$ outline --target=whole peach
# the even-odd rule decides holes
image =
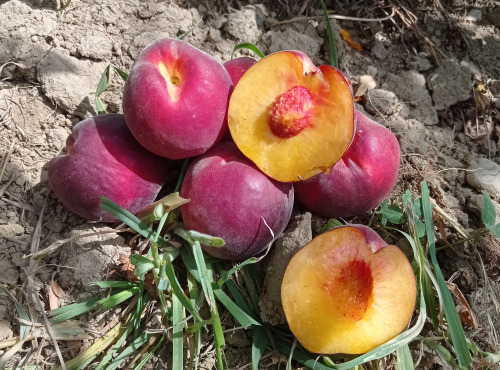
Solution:
[[[167,160],[148,151],[144,148],[134,139],[127,126],[123,115],[117,114],[108,114],[85,119],[77,124],[67,139],[66,146],[67,154],[53,158],[48,164],[48,178],[50,185],[58,199],[71,211],[84,218],[91,220],[107,222],[116,221],[116,218],[99,207],[101,201],[98,196],[105,196],[129,211],[135,213],[154,200],[167,176]]]
[[[145,148],[158,155],[173,159],[179,159],[202,154],[218,142],[227,131],[227,120],[226,115],[229,97],[232,87],[231,78],[222,65],[206,53],[181,40],[166,38],[155,41],[144,49],[137,58],[125,84],[123,95],[123,111],[128,125],[133,135]]]
[[[222,64],[229,74],[231,78],[233,85],[236,86],[238,82],[247,70],[257,62],[256,60],[250,57],[241,57],[232,59]]]
[[[400,158],[400,149],[397,139],[389,130],[356,110],[357,127],[353,141],[348,149],[333,168],[330,174],[320,174],[305,181],[296,183],[295,188],[297,200],[309,210],[325,217],[340,217],[347,218],[365,213],[375,208],[390,194],[396,183],[398,175]]]
[[[280,183],[265,175],[230,142],[221,142],[214,148],[194,161],[187,172],[179,195],[192,201],[181,207],[183,220],[186,228],[224,238],[226,244],[221,248],[203,247],[207,252],[216,257],[232,260],[243,259],[253,256],[262,251],[285,229],[291,215],[294,199],[293,186],[288,183]]]

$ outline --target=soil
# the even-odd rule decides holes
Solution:
[[[266,54],[281,50],[294,49],[304,51],[317,64],[328,64],[328,42],[320,5],[317,1],[205,1],[73,0],[67,7],[58,0],[0,0],[0,218],[0,280],[22,303],[31,304],[33,297],[27,294],[27,281],[32,281],[46,310],[50,310],[49,297],[57,285],[59,293],[54,305],[61,305],[90,296],[98,289],[91,282],[105,279],[118,262],[119,253],[131,254],[127,240],[102,224],[90,223],[67,211],[50,190],[46,170],[49,159],[64,152],[66,138],[75,124],[84,118],[95,115],[94,96],[101,75],[109,62],[128,72],[141,49],[157,38],[185,35],[184,39],[222,62],[229,60],[234,46],[243,42],[253,42]],[[481,227],[482,191],[487,190],[491,196],[500,222],[500,3],[488,0],[475,1],[474,6],[462,0],[438,1],[409,1],[326,2],[327,7],[336,14],[365,19],[333,21],[336,32],[340,68],[352,81],[355,93],[359,90],[358,107],[394,132],[400,142],[402,158],[398,183],[389,199],[398,202],[407,189],[416,197],[422,180],[428,181],[432,197],[442,211],[442,217],[436,216],[440,246],[463,238],[458,231],[470,232]],[[452,279],[477,318],[476,323],[465,326],[468,338],[485,351],[499,352],[500,343],[491,326],[500,329],[499,313],[490,301],[484,299],[485,284],[481,265],[472,245],[466,243],[457,248],[446,248],[438,255],[446,279]],[[276,243],[289,251],[301,246],[317,233],[324,220],[297,207],[294,221]],[[271,256],[263,271],[269,271],[266,296],[260,307],[271,323],[282,323],[279,302],[272,301],[287,257]],[[500,239],[488,235],[476,244],[494,291],[500,296]],[[226,352],[229,368],[239,368],[251,362],[251,334],[239,330],[230,335]],[[20,334],[14,304],[7,298],[0,301],[0,342]],[[110,87],[101,97],[109,112],[121,112],[122,80],[113,72]],[[76,239],[63,243],[35,263],[25,256],[62,240],[97,231],[111,231],[97,236]],[[47,343],[34,359],[41,368],[51,368],[59,364],[52,345]],[[419,368],[447,367],[425,346],[423,352],[414,356]],[[65,358],[70,359],[90,342],[63,343]],[[262,369],[283,367],[283,357],[276,353],[262,361]],[[348,31],[361,50],[350,47],[339,35],[340,28]],[[152,368],[161,368],[164,351],[151,361]],[[204,368],[212,368],[214,359],[210,354],[201,359]],[[106,317],[94,317],[92,323],[98,327],[105,325]],[[373,215],[369,214],[349,221],[368,223]],[[16,364],[25,353],[19,352],[9,363]],[[236,55],[253,55],[240,49]],[[463,302],[457,299],[457,308],[463,309]]]

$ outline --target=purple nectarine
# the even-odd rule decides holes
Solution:
[[[48,177],[50,185],[57,197],[68,209],[82,217],[91,220],[107,222],[116,221],[116,218],[99,207],[101,201],[98,196],[105,196],[129,211],[135,213],[154,200],[167,176],[167,160],[148,151],[144,148],[134,139],[127,126],[123,115],[117,114],[108,114],[85,119],[77,124],[67,139],[66,146],[67,154],[53,158],[48,165]]]
[[[123,94],[123,111],[128,125],[135,138],[145,147],[153,153],[172,159],[179,159],[202,154],[218,142],[227,131],[227,109],[229,96],[232,88],[231,78],[223,66],[210,56],[202,51],[181,40],[167,38],[154,41],[140,53],[127,79]]]
[[[330,174],[320,174],[309,179],[295,184],[296,199],[309,210],[325,217],[340,217],[347,218],[365,213],[375,208],[390,194],[396,183],[398,175],[400,158],[400,149],[397,139],[388,129],[372,120],[357,110],[355,114],[357,119],[355,137],[349,148],[333,168]]]
[[[349,146],[354,134],[354,104],[349,82],[342,73],[330,66],[315,67],[312,62],[304,53],[297,51],[284,51],[267,56],[248,69],[236,86],[230,100],[228,114],[228,123],[231,134],[239,149],[259,167],[267,175],[279,181],[288,182],[305,179],[322,172],[328,173]]]
[[[214,148],[198,158],[190,165],[182,185],[180,196],[192,200],[181,207],[182,217],[186,228],[223,238],[226,244],[221,248],[204,247],[207,252],[219,258],[234,260],[248,258],[262,251],[274,240],[271,230],[276,238],[285,228],[291,215],[294,198],[292,184],[278,182],[265,175],[230,142],[221,142]]]
[[[369,351],[391,339],[404,330],[412,315],[416,299],[416,281],[411,265],[402,251],[394,245],[388,245],[370,228],[359,225],[351,225],[336,228],[316,237],[294,256],[287,267],[282,283],[281,296],[286,318],[291,330],[304,347],[311,352],[329,354],[338,353],[359,354]]]
[[[224,63],[223,65],[229,74],[231,78],[233,85],[236,86],[239,81],[246,71],[257,62],[255,59],[248,57],[240,57],[238,58],[232,59]]]

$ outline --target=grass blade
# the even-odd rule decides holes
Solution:
[[[214,294],[217,299],[222,303],[231,314],[233,318],[237,320],[244,329],[247,329],[252,326],[260,326],[260,323],[255,320],[250,316],[243,311],[236,303],[234,303],[226,293],[220,289],[214,289]]]
[[[330,65],[336,68],[338,68],[338,57],[336,43],[328,13],[328,12],[325,5],[323,0],[320,0],[325,17],[326,18],[328,39],[329,44],[330,58]]]
[[[139,370],[143,368],[145,364],[146,364],[156,351],[163,342],[165,338],[165,336],[162,336],[159,341],[152,350],[148,354],[134,369],[135,370]]]
[[[125,281],[98,281],[98,282],[93,283],[103,289],[108,288],[121,288],[125,289],[132,288],[137,286],[137,284],[131,282]]]
[[[172,348],[172,369],[183,369],[184,367],[183,360],[184,356],[183,341],[183,331],[184,309],[183,305],[176,294],[172,295],[172,296],[172,307],[173,311],[172,320],[173,327]]]
[[[489,195],[486,191],[483,191],[484,203],[481,216],[484,224],[488,229],[494,227],[496,219],[496,210],[494,205]]]
[[[428,244],[432,263],[434,267],[436,279],[443,299],[443,306],[451,338],[460,367],[467,367],[471,364],[472,360],[468,349],[464,331],[462,326],[452,297],[437,261],[436,252],[434,230],[429,192],[426,181],[423,181],[421,185],[422,204]]]
[[[396,350],[397,360],[397,369],[400,370],[413,370],[414,368],[413,360],[408,345],[405,345]]]
[[[20,338],[22,342],[28,335],[31,329],[31,325],[26,324],[32,320],[30,318],[22,306],[12,293],[7,289],[4,285],[0,284],[0,293],[4,292],[3,293],[9,296],[14,303],[14,305],[19,316],[20,322]]]
[[[235,46],[231,55],[231,59],[233,59],[235,51],[239,50],[240,49],[248,49],[252,51],[258,56],[261,58],[263,58],[265,57],[263,53],[258,49],[258,47],[251,43],[241,43]]]
[[[100,207],[113,215],[133,229],[141,235],[146,238],[153,240],[157,237],[155,232],[147,225],[134,215],[109,199],[103,196],[100,196],[101,201]],[[168,246],[164,238],[160,237],[157,241],[159,246],[162,247]]]
[[[62,322],[75,317],[99,307],[99,303],[100,297],[91,297],[81,302],[72,304],[58,308],[49,312],[52,317],[49,322],[54,325],[58,323]]]
[[[184,292],[177,279],[175,273],[172,263],[170,261],[166,261],[166,273],[171,286],[175,297],[180,301],[181,305],[185,307],[192,316],[201,321],[202,319],[198,312],[195,308],[191,301]]]
[[[259,362],[267,347],[269,343],[269,338],[265,328],[259,326],[253,328],[254,332],[253,340],[252,345],[252,370],[258,370]]]
[[[454,358],[447,348],[446,348],[440,344],[435,341],[431,340],[427,341],[425,341],[426,346],[430,349],[437,353],[441,360],[445,362],[449,365],[454,369],[460,369]]]
[[[105,69],[101,77],[96,90],[95,101],[96,110],[99,115],[106,113],[106,109],[100,97],[104,91],[106,91],[109,86],[110,74],[111,68],[113,67],[115,71],[125,82],[129,75],[111,63]]]
[[[107,366],[105,370],[114,370],[118,368],[122,363],[125,360],[134,352],[146,343],[153,335],[149,333],[143,333],[131,343],[111,362],[109,366]]]
[[[139,292],[139,287],[135,287],[127,290],[124,290],[112,296],[104,298],[98,301],[98,304],[101,305],[103,310],[106,311],[111,308],[121,303],[135,295]]]

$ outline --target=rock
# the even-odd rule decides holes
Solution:
[[[260,17],[255,8],[251,7],[247,7],[243,9],[229,14],[227,20],[225,30],[239,42],[249,42],[255,44],[259,41],[263,33],[262,29],[264,19]]]
[[[481,20],[482,18],[482,14],[481,10],[477,9],[470,9],[467,14],[465,18],[466,21],[476,22]]]
[[[406,118],[415,119],[427,125],[436,125],[439,121],[436,110],[434,108],[431,97],[427,89],[424,76],[415,70],[410,70],[397,75],[389,74],[381,87],[386,90],[394,92],[402,104],[399,114]]]
[[[410,55],[407,61],[409,69],[413,69],[422,72],[427,71],[432,68],[432,65],[428,58],[418,56]]]
[[[492,94],[495,95],[500,95],[500,80],[491,80],[489,84],[489,88]]]
[[[62,246],[60,260],[61,265],[69,267],[61,270],[59,283],[64,288],[75,289],[82,289],[89,292],[99,289],[91,284],[97,281],[106,280],[106,273],[109,272],[109,266],[117,263],[119,254],[130,255],[130,248],[126,247],[124,238],[114,233],[95,235],[79,238],[75,240],[69,245]],[[91,227],[88,223],[77,227],[72,230],[69,237],[73,237],[91,233],[111,231],[110,227],[99,224],[94,224]]]
[[[14,236],[24,234],[25,230],[23,226],[18,224],[13,223],[11,224],[0,225],[0,236]]]
[[[396,113],[400,107],[397,96],[392,92],[380,89],[372,89],[366,94],[364,108],[370,113],[374,115],[381,114],[386,115],[390,115]]]
[[[298,32],[288,27],[285,31],[269,31],[263,36],[262,40],[267,47],[269,54],[272,53],[284,50],[300,50],[313,59],[318,55],[323,41],[318,35],[314,36]]]
[[[107,65],[105,62],[92,62],[88,60],[80,60],[70,56],[54,51],[50,51],[43,57],[37,65],[37,74],[43,90],[46,95],[57,103],[62,108],[68,112],[82,118],[96,115],[94,104],[95,92],[103,72]]]
[[[467,210],[474,214],[481,221],[481,216],[484,205],[484,196],[481,194],[473,194],[469,199],[466,206]],[[492,199],[492,202],[495,208],[496,212],[496,218],[495,225],[500,223],[500,203],[499,203]]]
[[[51,37],[58,27],[57,15],[54,11],[33,9],[22,1],[16,0],[10,0],[0,5],[1,22],[0,23],[0,65],[10,62],[14,62],[23,64],[29,69],[29,76],[34,78],[35,66],[41,57],[50,49],[50,45],[45,41],[46,38]]]
[[[292,257],[305,245],[312,240],[311,217],[311,213],[307,212],[305,213],[296,215],[291,224],[285,232],[279,236],[270,254],[267,258],[267,262],[265,267],[266,275],[263,287],[264,293],[259,301],[259,305],[263,321],[272,325],[284,324],[286,320],[281,303],[281,284],[287,266]]]
[[[0,255],[0,283],[8,285],[17,285],[20,275],[20,273],[14,264],[11,263],[11,256],[8,256],[8,259],[3,256],[5,255]]]
[[[452,61],[445,61],[430,77],[428,81],[429,88],[432,90],[432,96],[434,103],[435,110],[444,110],[455,104],[469,99],[471,90],[471,73],[469,69]]]
[[[481,192],[484,190],[488,192],[491,197],[500,198],[500,166],[491,160],[484,158],[480,158],[470,164],[469,171],[467,174],[467,182],[478,191]]]
[[[384,45],[384,43],[380,41],[376,40],[374,45],[371,51],[374,56],[379,59],[386,59],[389,53],[389,52]]]
[[[500,7],[498,7],[493,10],[486,15],[487,20],[492,24],[497,27],[500,28]]]
[[[388,125],[391,129],[398,139],[402,153],[415,153],[420,154],[427,157],[428,145],[426,138],[427,131],[425,125],[421,122],[415,119],[410,119],[406,120],[397,115],[387,117]]]

